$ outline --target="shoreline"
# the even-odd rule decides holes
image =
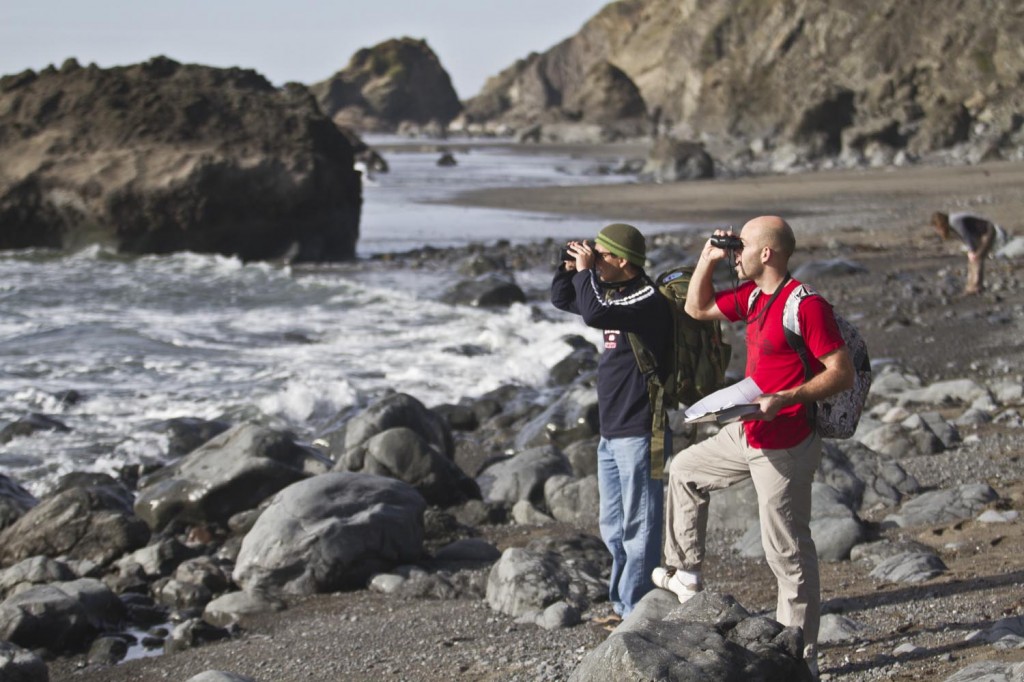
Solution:
[[[1024,215],[1024,164],[1012,162],[993,162],[971,166],[912,166],[901,168],[808,171],[789,174],[716,179],[666,184],[641,184],[633,183],[534,188],[501,188],[472,190],[440,203],[462,206],[538,212],[606,220],[643,221],[668,225],[674,223],[717,225],[730,222],[736,229],[752,216],[775,213],[789,220],[798,234],[868,230],[884,241],[894,228],[930,230],[927,223],[933,210],[976,209],[1012,231],[1020,231],[1019,216]]]

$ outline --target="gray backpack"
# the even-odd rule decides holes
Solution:
[[[812,419],[817,433],[824,438],[843,439],[851,437],[855,432],[868,395],[872,379],[872,372],[867,346],[861,334],[853,325],[839,314],[834,314],[838,329],[848,349],[855,371],[854,382],[852,387],[815,403],[811,409]],[[797,314],[800,303],[806,298],[819,294],[806,284],[801,284],[792,290],[786,299],[783,312],[783,326],[787,341],[792,349],[799,355],[805,370],[805,382],[814,376],[808,350],[804,341]],[[750,300],[750,308],[760,291],[756,289]]]
[[[866,343],[857,328],[839,314],[834,314],[839,331],[845,342],[855,370],[853,387],[817,402],[812,410],[817,432],[823,438],[843,439],[851,437],[855,432],[868,395],[872,379],[872,372]],[[803,299],[818,293],[802,283],[792,291],[786,301],[783,313],[783,324],[787,340],[800,357],[805,369],[805,381],[813,377],[808,351],[801,332],[797,312],[800,303]]]

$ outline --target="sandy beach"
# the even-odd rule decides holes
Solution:
[[[799,256],[794,262],[842,258],[862,265],[862,272],[812,283],[851,319],[856,319],[875,358],[893,358],[928,381],[955,378],[1020,378],[1024,359],[1020,339],[1024,292],[1016,262],[992,260],[987,272],[989,290],[979,297],[960,297],[966,260],[957,243],[941,243],[927,224],[932,211],[974,210],[1021,235],[1024,231],[1024,164],[994,163],[969,167],[929,167],[823,172],[676,184],[485,190],[458,199],[465,205],[593,216],[596,231],[603,222],[641,220],[664,224],[667,233],[678,223],[737,226],[757,214],[776,213],[790,220],[797,232]],[[590,623],[554,632],[519,624],[476,601],[399,600],[364,591],[314,597],[283,612],[246,618],[236,638],[174,654],[131,661],[112,668],[80,667],[83,659],[63,659],[50,664],[51,680],[114,681],[184,680],[205,670],[228,670],[268,682],[308,680],[462,680],[559,679],[608,634]],[[995,618],[1024,615],[1023,523],[988,526],[969,521],[913,530],[911,538],[942,549],[949,573],[914,586],[874,583],[863,565],[849,561],[822,564],[824,611],[843,613],[887,635],[822,648],[822,679],[846,682],[873,680],[942,680],[975,660],[1024,661],[1024,650],[1000,651],[964,643],[966,633]],[[980,443],[971,448],[907,460],[903,465],[930,490],[973,480],[986,481],[999,492],[1002,508],[1024,510],[1024,475],[1020,470],[1024,429],[990,423],[964,431]],[[763,561],[742,559],[720,546],[712,550],[706,576],[711,589],[733,595],[750,610],[774,608],[774,581]],[[488,538],[502,550],[541,535],[584,530],[559,526],[490,528]],[[906,640],[919,648],[903,660],[893,656],[894,649]]]
[[[837,170],[668,184],[637,184],[588,187],[483,190],[461,197],[460,202],[468,205],[590,215],[598,219],[643,220],[670,223],[738,224],[755,215],[774,213],[788,218],[800,236],[825,231],[867,231],[882,241],[889,236],[900,241],[913,233],[927,233],[928,217],[935,210],[972,208],[1011,229],[1020,218],[1024,194],[1024,168],[1021,164],[993,163],[969,167],[915,167],[860,170]]]

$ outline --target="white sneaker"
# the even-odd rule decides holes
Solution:
[[[681,604],[687,601],[703,589],[700,573],[680,570],[673,567],[663,567],[659,566],[652,571],[652,580],[657,587],[673,592]]]

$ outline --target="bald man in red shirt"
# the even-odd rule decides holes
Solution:
[[[816,294],[801,300],[797,313],[815,374],[808,381],[799,354],[788,345],[783,326],[783,311],[787,295],[801,283],[789,276],[788,263],[795,249],[795,237],[790,226],[778,216],[762,216],[746,222],[739,235],[743,247],[729,251],[706,243],[687,292],[686,312],[698,320],[746,321],[747,373],[764,393],[757,399],[760,411],[722,428],[719,433],[676,454],[671,465],[667,499],[666,566],[655,569],[652,578],[658,586],[676,593],[681,603],[701,590],[710,492],[751,478],[757,495],[763,548],[778,585],[777,620],[784,625],[802,627],[805,646],[804,654],[812,674],[817,677],[817,639],[820,616],[820,593],[817,552],[810,532],[812,479],[821,460],[822,440],[814,429],[809,405],[852,386],[855,370],[828,301]],[[711,275],[717,262],[732,255],[740,286],[716,294]],[[715,235],[733,235],[718,230]]]

